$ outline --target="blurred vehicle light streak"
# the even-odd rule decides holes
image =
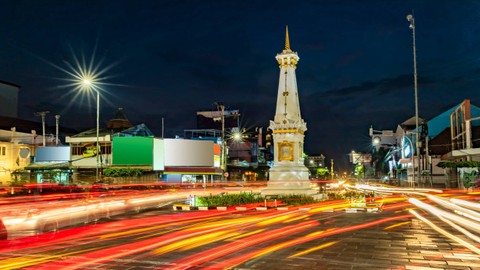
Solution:
[[[431,205],[421,202],[418,200],[414,198],[409,198],[409,202],[420,208],[428,211],[434,215],[437,216],[441,216],[446,218],[454,222],[477,232],[480,232],[480,226],[479,224],[455,214],[449,213],[443,210],[441,210]]]
[[[199,252],[174,263],[182,266],[189,265],[198,265],[205,262],[210,261],[229,254],[234,254],[234,252],[241,250],[247,247],[257,245],[265,242],[269,240],[290,235],[303,230],[319,224],[315,221],[308,221],[296,225],[292,225],[288,226],[282,228],[264,232],[260,234],[237,240],[233,242],[211,249]],[[183,269],[183,267],[173,267],[169,270],[179,269]]]
[[[239,235],[238,231],[237,233],[230,230],[225,231],[219,231],[201,235],[190,238],[183,240],[164,246],[153,251],[152,254],[159,255],[179,249],[183,251],[195,248],[201,246],[209,244],[215,242],[224,240],[224,239]]]
[[[465,207],[475,209],[480,211],[480,205],[479,203],[475,203],[468,201],[458,199],[454,198],[451,198],[450,201],[456,204],[461,205]]]
[[[474,252],[480,255],[480,249],[473,245],[454,235],[453,235],[439,227],[434,224],[433,223],[417,213],[413,210],[410,210],[410,214],[411,213],[428,225],[438,232],[447,237],[460,244]]]
[[[457,205],[444,199],[438,198],[439,197],[429,195],[427,198],[436,203],[442,206],[453,210],[458,213],[461,213],[461,215],[466,216],[477,221],[479,221],[480,217],[480,214],[474,211]]]
[[[337,243],[339,241],[331,241],[333,242],[329,242],[316,247],[311,248],[295,254],[288,257],[288,258],[292,258],[301,256],[312,252],[326,248],[331,246]]]
[[[347,227],[329,230],[323,232],[319,234],[312,233],[308,235],[308,237],[303,236],[290,241],[288,241],[288,246],[291,246],[321,238],[322,238],[346,232],[378,225],[387,222],[411,218],[413,216],[410,214],[406,215],[403,215],[384,218],[369,222]],[[262,249],[253,251],[243,254],[237,256],[229,259],[225,259],[220,262],[210,266],[201,269],[218,269],[231,268],[237,265],[257,257],[258,253],[259,254],[265,255],[264,251],[268,250],[270,248],[268,247]],[[197,257],[206,256],[212,255],[211,250],[203,252],[204,254],[197,253],[195,256]],[[187,263],[189,258],[185,258],[180,262]],[[235,250],[229,250],[232,252]]]

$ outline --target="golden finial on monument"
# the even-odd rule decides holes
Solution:
[[[288,24],[286,27],[286,33],[285,46],[285,50],[290,50],[289,34],[288,33]]]

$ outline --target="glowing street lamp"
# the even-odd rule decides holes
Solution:
[[[236,141],[242,141],[241,133],[234,133],[233,136],[233,140]]]
[[[234,129],[233,127],[228,137],[229,140],[235,143],[243,143],[244,132],[240,130],[241,129],[235,127]]]
[[[378,146],[379,145],[381,141],[380,137],[377,136],[372,139],[372,143],[374,146]]]

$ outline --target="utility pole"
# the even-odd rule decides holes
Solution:
[[[41,116],[42,122],[42,139],[43,147],[47,146],[46,145],[45,132],[45,116],[50,112],[48,111],[44,111],[40,112],[36,112],[35,115],[36,116]]]
[[[164,139],[164,117],[162,117],[162,122],[161,120],[162,126],[162,133],[161,138]]]
[[[59,141],[59,123],[60,115],[55,115],[56,123],[56,145],[58,145]]]
[[[225,120],[224,116],[225,106],[222,102],[216,102],[214,103],[217,107],[217,111],[218,109],[221,113],[221,119],[220,117],[221,123],[221,168],[223,172],[222,173],[222,180],[225,180],[226,166],[226,156],[225,129]]]

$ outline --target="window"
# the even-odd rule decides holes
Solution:
[[[72,145],[71,148],[72,153],[70,154],[75,155],[82,155],[83,153],[83,146],[79,145]]]
[[[79,144],[73,145],[72,143],[71,148],[72,156],[79,155],[83,155],[85,151],[86,147],[90,145],[90,146],[95,147],[95,144],[91,143],[92,144]],[[111,154],[111,143],[105,143],[107,144],[100,143],[100,153],[103,154]]]
[[[6,146],[0,146],[0,155],[2,156],[6,156]]]

